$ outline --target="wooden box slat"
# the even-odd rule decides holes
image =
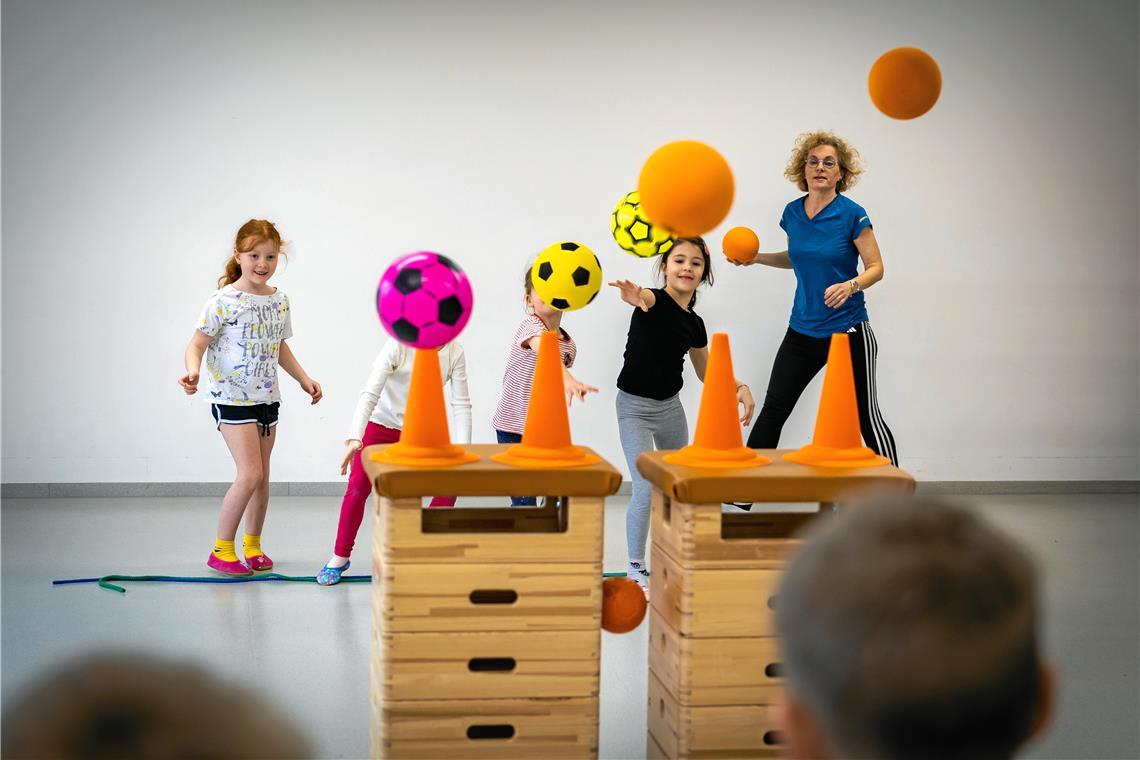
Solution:
[[[598,630],[600,626],[602,563],[473,563],[458,571],[454,565],[381,563],[374,569],[374,577],[380,578],[378,623],[385,633],[413,632],[484,631]]]
[[[572,698],[568,699],[498,699],[431,701],[389,701],[377,708],[379,730],[373,732],[371,756],[402,759],[435,758],[538,758],[553,760],[565,758],[596,758],[598,754],[598,698]],[[469,738],[468,731],[495,726],[509,726],[513,734],[510,738]]]
[[[781,570],[768,568],[686,570],[655,544],[651,551],[650,597],[652,606],[670,626],[684,636],[699,637],[760,637],[776,635],[773,614]]]

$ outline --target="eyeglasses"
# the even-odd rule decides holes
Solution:
[[[827,169],[832,169],[839,163],[833,158],[830,157],[824,158],[821,162],[817,157],[813,156],[806,159],[805,164],[810,167],[815,168],[822,164]]]

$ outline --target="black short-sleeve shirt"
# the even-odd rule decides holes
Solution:
[[[624,356],[624,364],[617,381],[618,388],[630,394],[664,401],[677,394],[683,386],[684,355],[691,349],[705,347],[708,342],[703,320],[691,309],[682,308],[664,289],[651,289],[656,298],[654,305],[646,312],[634,307],[630,324]]]

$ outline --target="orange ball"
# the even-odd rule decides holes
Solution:
[[[638,627],[646,614],[647,604],[644,591],[638,583],[628,578],[613,577],[605,579],[603,583],[602,626],[605,630],[615,633],[626,633]]]
[[[688,237],[701,235],[715,228],[725,217],[731,208],[734,192],[734,183],[731,169],[725,159],[713,148],[697,141],[679,141],[665,145],[654,152],[643,165],[638,184],[642,209],[652,224],[665,229],[675,236]]]
[[[900,47],[887,52],[878,58],[871,68],[868,79],[868,89],[874,105],[884,114],[894,119],[912,119],[924,114],[934,106],[940,95],[942,80],[938,65],[930,55],[920,49],[908,47]]]
[[[731,261],[742,263],[747,263],[753,260],[759,251],[759,240],[757,234],[747,227],[739,226],[730,229],[723,238],[722,247],[725,256]]]

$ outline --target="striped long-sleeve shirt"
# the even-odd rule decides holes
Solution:
[[[524,430],[527,408],[529,403],[537,357],[537,341],[533,342],[531,348],[524,348],[523,343],[538,336],[548,329],[539,317],[531,314],[521,322],[515,333],[502,382],[502,392],[493,417],[493,424],[496,430],[521,434]],[[560,330],[559,349],[564,366],[572,367],[576,354],[576,344],[565,330]]]

